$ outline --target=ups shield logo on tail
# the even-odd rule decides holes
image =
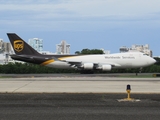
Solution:
[[[18,52],[21,52],[24,48],[24,42],[21,40],[15,40],[14,43],[14,50]]]

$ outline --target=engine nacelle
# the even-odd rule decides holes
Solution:
[[[112,67],[111,65],[102,65],[102,71],[109,71],[113,68]]]
[[[94,64],[92,63],[84,63],[83,66],[84,70],[92,70],[94,66]]]

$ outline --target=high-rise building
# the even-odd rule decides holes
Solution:
[[[67,44],[66,41],[62,40],[64,41],[61,41],[61,43],[56,45],[56,53],[59,54],[70,54],[70,44]]]
[[[13,54],[13,49],[11,45],[12,44],[8,42],[4,42],[3,39],[0,39],[0,64],[7,64],[9,62],[13,61],[9,55],[9,54]]]
[[[3,45],[3,39],[0,39],[0,53],[3,53],[4,50]]]
[[[121,52],[136,51],[143,52],[144,53],[151,57],[152,57],[152,50],[149,49],[149,45],[147,44],[145,45],[132,45],[132,47],[130,48],[125,47],[127,46],[120,47],[119,51],[120,49],[120,53]]]
[[[6,53],[10,53],[11,51],[11,44],[7,42],[4,42],[3,45],[5,54]]]
[[[31,45],[36,51],[40,52],[43,51],[43,40],[38,38],[33,38],[28,40],[30,41],[28,42],[30,46]]]
[[[3,42],[3,39],[0,39],[0,53],[7,53],[8,54],[12,52],[13,51],[11,45],[11,43],[7,42]]]

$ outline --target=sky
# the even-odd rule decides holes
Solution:
[[[123,46],[131,47],[133,44],[142,45],[149,44],[150,48],[153,52],[153,56],[160,56],[160,0],[0,0],[0,38],[4,40],[5,42],[9,42],[8,38],[6,33],[15,33],[28,42],[28,39],[33,38],[38,38],[43,39],[43,50],[47,51],[56,52],[56,44],[58,44],[63,40],[64,40],[71,45],[71,54],[86,48],[91,49],[101,49],[110,50],[112,54],[119,52],[119,48]]]

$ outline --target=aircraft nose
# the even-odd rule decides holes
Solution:
[[[151,63],[153,64],[157,62],[156,60],[152,58]]]

